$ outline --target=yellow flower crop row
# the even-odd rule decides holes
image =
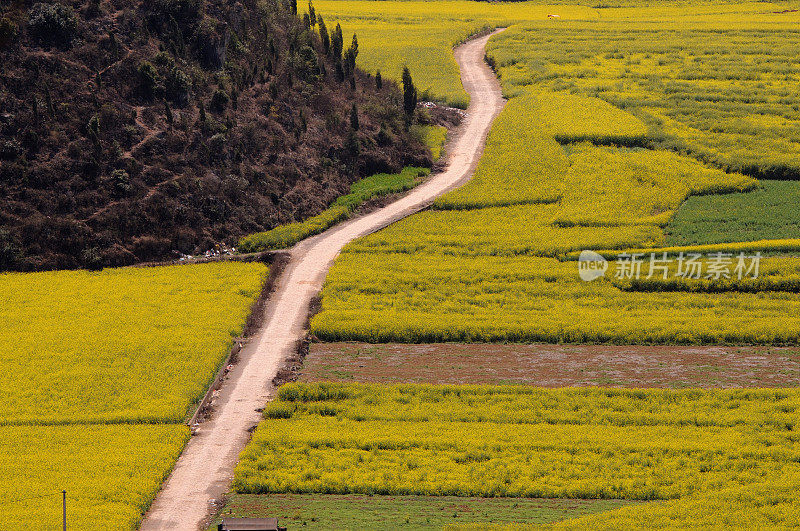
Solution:
[[[793,433],[800,396],[796,391],[753,390],[745,391],[686,391],[577,389],[549,390],[520,387],[440,386],[410,385],[393,386],[330,384],[292,384],[281,390],[280,398],[265,411],[269,419],[263,420],[235,470],[234,488],[241,493],[295,492],[594,498],[671,499],[712,490],[760,482],[795,464],[800,454],[800,441]]]
[[[444,195],[435,201],[434,207],[438,209],[462,210],[495,206],[506,206],[518,204],[553,203],[562,196],[561,185],[551,176],[565,174],[569,164],[568,158],[559,144],[542,130],[543,124],[536,120],[533,106],[535,101],[529,97],[511,100],[495,122],[487,139],[486,147],[474,176],[466,185]],[[536,157],[525,156],[530,152],[538,153]]]
[[[512,27],[491,41],[487,51],[497,66],[506,95],[513,96],[529,91],[565,91],[599,98],[630,111],[649,124],[650,134],[667,148],[688,152],[707,163],[765,178],[800,178],[800,115],[793,92],[788,87],[800,82],[800,70],[792,64],[800,38],[796,31],[797,13],[756,17],[742,6],[742,13],[699,13],[674,7],[661,14],[656,10],[625,11],[607,10],[594,21],[565,21],[555,29],[550,23],[530,22]],[[563,113],[565,123],[581,123],[581,116]],[[777,7],[764,12],[786,11]]]
[[[652,502],[567,521],[546,528],[551,529],[595,529],[600,530],[678,528],[729,529],[789,529],[798,527],[798,506],[800,502],[800,467],[792,463],[766,481],[714,491],[665,502]]]
[[[586,141],[599,144],[638,145],[645,142],[648,131],[644,123],[634,116],[600,99],[560,92],[532,92],[530,105],[535,111],[536,117],[541,120],[548,133],[561,143],[579,142]]]
[[[366,253],[347,252],[340,257],[329,274],[322,302],[322,311],[312,321],[312,332],[322,340],[351,340],[375,342],[438,342],[442,341],[495,342],[607,342],[621,344],[719,344],[725,343],[800,344],[800,294],[783,292],[741,293],[642,292],[621,290],[608,278],[588,283],[578,277],[577,263],[537,257],[449,256],[444,254]]]
[[[652,253],[660,254],[665,252],[675,255],[682,252],[687,253],[735,253],[760,251],[764,253],[793,253],[800,252],[800,239],[783,239],[779,240],[760,240],[749,242],[724,243],[684,246],[673,246],[650,248],[630,248],[623,251],[617,250],[597,250],[596,252],[608,259],[614,259],[622,252],[629,253],[642,253],[648,255]],[[575,260],[579,259],[579,253],[570,252],[563,257],[567,260]]]
[[[411,132],[419,138],[431,151],[432,157],[434,161],[438,161],[441,157],[444,146],[446,142],[448,130],[445,126],[431,125],[411,125]]]

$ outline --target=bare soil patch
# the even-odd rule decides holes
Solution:
[[[745,347],[630,346],[601,345],[430,344],[315,343],[310,346],[299,380],[308,382],[325,380],[351,382],[461,384],[521,384],[545,387],[588,386],[641,388],[681,388],[690,387],[711,388],[800,387],[800,348]]]

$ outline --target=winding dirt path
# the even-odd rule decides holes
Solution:
[[[215,401],[215,411],[191,439],[144,520],[140,530],[197,530],[209,513],[213,500],[218,500],[229,488],[238,455],[249,441],[250,430],[260,419],[259,411],[269,399],[273,389],[271,382],[285,358],[294,354],[298,341],[303,337],[310,301],[320,291],[328,269],[344,245],[357,238],[376,231],[429,206],[437,196],[470,180],[481,154],[492,122],[504,105],[498,81],[483,61],[485,46],[491,34],[469,41],[455,50],[455,56],[461,70],[462,82],[471,99],[467,116],[448,146],[448,167],[395,202],[370,214],[346,222],[300,243],[291,250],[291,259],[266,307],[264,325],[240,352],[240,360],[230,372]]]

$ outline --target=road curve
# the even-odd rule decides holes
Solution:
[[[290,260],[266,306],[263,326],[239,353],[240,360],[228,375],[215,401],[214,412],[191,439],[145,517],[140,529],[144,531],[161,530],[191,531],[200,528],[213,508],[211,502],[220,499],[230,486],[238,456],[250,438],[249,430],[260,421],[260,412],[274,390],[271,382],[285,358],[294,354],[298,340],[303,337],[310,301],[321,290],[327,271],[344,245],[357,238],[373,232],[429,206],[436,197],[463,184],[471,178],[481,154],[492,122],[504,105],[498,81],[483,59],[486,44],[491,34],[468,41],[455,50],[455,57],[460,67],[463,86],[472,99],[466,117],[448,146],[448,167],[396,201],[374,212],[341,224],[292,248]]]

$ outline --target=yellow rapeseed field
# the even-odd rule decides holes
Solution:
[[[190,408],[203,394],[237,335],[241,332],[251,306],[259,292],[268,268],[262,264],[233,262],[151,268],[106,269],[100,272],[70,271],[0,275],[0,290],[5,298],[0,310],[0,336],[6,347],[0,354],[0,369],[6,376],[0,384],[4,406],[0,412],[0,424],[28,424],[93,422],[183,422]]]
[[[4,480],[0,486],[0,493],[4,501],[3,530],[60,529],[62,513],[62,489],[67,491],[68,528],[95,531],[135,529],[189,438],[189,428],[184,425],[77,424],[61,426],[0,426],[0,475]]]
[[[514,21],[546,20],[553,7],[533,2],[509,3],[480,3],[462,0],[420,1],[322,0],[314,2],[316,12],[322,16],[330,29],[340,22],[345,36],[345,42],[349,42],[353,33],[358,35],[359,47],[358,65],[373,74],[379,68],[384,76],[399,81],[403,66],[408,66],[422,97],[438,100],[465,109],[470,99],[461,85],[458,67],[452,55],[452,47],[482,30],[506,25]],[[591,7],[564,5],[557,9],[562,18],[590,18],[594,16]]]
[[[787,309],[799,304],[800,296],[788,291],[761,293],[695,293],[688,290],[665,293],[623,290],[608,278],[589,284],[580,280],[576,263],[556,260],[581,249],[642,249],[663,247],[663,227],[688,195],[753,190],[759,183],[742,174],[729,174],[668,151],[577,143],[561,145],[550,137],[538,111],[546,101],[532,93],[512,99],[498,120],[473,182],[437,200],[433,210],[420,213],[347,246],[331,271],[323,293],[323,311],[312,319],[312,331],[321,339],[383,341],[515,341],[647,343],[798,343],[798,322]],[[504,150],[504,141],[531,149],[510,153]],[[607,121],[609,129],[624,132],[620,121]],[[756,243],[740,250],[758,251]]]
[[[579,389],[546,390],[526,387],[322,384],[289,384],[281,389],[279,399],[268,407],[262,422],[236,468],[234,486],[238,492],[257,493],[294,492],[593,498],[619,498],[645,500],[673,499],[732,487],[761,483],[796,467],[800,449],[798,438],[793,434],[800,397],[797,391],[757,390],[704,391]]]
[[[0,337],[6,347],[0,355],[2,409],[0,413],[0,492],[5,504],[2,528],[16,530],[61,528],[61,489],[67,490],[68,524],[71,529],[135,529],[188,439],[189,431],[184,422],[192,406],[202,395],[236,337],[240,332],[268,271],[262,263],[222,262],[198,265],[36,273],[9,273],[1,275]]]

